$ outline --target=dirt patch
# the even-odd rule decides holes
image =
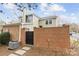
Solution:
[[[46,49],[38,48],[33,48],[29,50],[23,55],[30,56],[69,56],[70,54],[69,49],[60,49],[56,48],[52,49],[44,48]]]
[[[8,46],[6,46],[0,45],[0,56],[7,56],[11,53],[15,53],[13,52],[17,50],[18,49],[12,50],[8,50]]]

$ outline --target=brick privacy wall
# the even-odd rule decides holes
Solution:
[[[26,33],[25,28],[22,28],[21,31],[21,46],[25,46],[26,42],[25,41],[26,37]]]
[[[9,31],[11,35],[11,39],[14,41],[19,40],[19,34],[22,34],[21,35],[20,39],[21,41],[20,40],[20,45],[23,46],[25,45],[25,30],[26,29],[22,28],[19,28],[19,25],[13,25],[9,26],[3,26],[3,30],[5,33],[7,29]],[[22,33],[20,33],[19,32],[20,29],[22,30],[20,32]]]
[[[70,47],[70,43],[69,32],[69,26],[62,26],[64,27],[59,27],[45,28],[35,28],[34,31],[34,47],[38,47],[39,49],[39,47],[44,48],[69,48]]]
[[[5,33],[7,29],[9,31],[11,35],[11,39],[15,41],[19,39],[19,26],[5,26],[4,25],[3,30]]]

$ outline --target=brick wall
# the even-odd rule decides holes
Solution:
[[[25,28],[22,28],[21,31],[21,46],[25,46],[26,42],[25,44],[26,39],[25,41],[26,37],[25,39],[26,33]]]
[[[22,27],[18,24],[12,24],[8,25],[4,25],[3,27],[3,31],[6,32],[6,31],[10,32],[11,36],[11,39],[14,41],[18,41],[21,45],[22,46],[26,45],[25,44],[25,29],[24,28],[20,28]]]
[[[69,26],[62,26],[64,27],[59,27],[45,28],[35,28],[34,31],[34,47],[48,48],[69,48],[70,47],[70,43],[69,32]]]
[[[6,31],[10,32],[11,36],[11,39],[15,41],[19,39],[19,26],[15,25],[10,25],[12,26],[8,25],[9,26],[6,25],[4,26],[3,27],[3,31],[6,32]]]

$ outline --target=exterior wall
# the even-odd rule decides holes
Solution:
[[[35,28],[34,31],[34,47],[48,48],[69,48],[70,47],[70,43],[69,32],[69,26],[65,26],[63,27],[59,27],[45,28]]]
[[[61,23],[60,18],[60,17],[55,18],[57,19],[50,18],[42,20],[44,19],[40,19],[39,24],[40,26],[45,27],[61,27],[63,26],[59,23]],[[52,24],[46,24],[46,20],[49,20],[47,21],[52,20]],[[52,17],[53,17],[53,16],[52,15]]]
[[[33,12],[29,10],[25,9],[23,11],[23,17],[22,22],[25,23],[26,23],[25,21],[26,19],[25,20],[26,16],[26,15],[30,15],[34,13]]]
[[[11,35],[12,40],[17,41],[19,40],[19,26],[3,26],[3,32],[5,32],[9,31]]]
[[[41,20],[39,23],[40,26],[45,27],[56,27],[56,20],[53,20],[52,18],[52,24],[46,24],[46,20]],[[48,18],[48,20],[49,20],[49,19]]]
[[[33,24],[29,24],[25,23],[26,24],[22,24],[22,28],[27,28],[26,31],[33,31]]]
[[[27,28],[26,32],[27,31],[34,31],[34,27],[39,27],[38,19],[39,20],[35,15],[33,15],[33,19],[31,20],[34,20],[30,23],[26,23],[26,21],[23,25],[22,23],[22,28]]]
[[[33,27],[39,27],[39,18],[37,16],[33,15]]]
[[[25,31],[26,33],[25,28],[22,28],[21,25],[14,25],[16,24],[12,25],[13,24],[9,25],[4,25],[3,28],[3,32],[8,32],[6,31],[10,32],[11,36],[11,39],[14,41],[18,41],[21,45],[22,46],[26,45],[25,44]]]
[[[21,42],[21,46],[25,46],[26,42],[25,44],[26,40],[26,37],[25,39],[26,33],[25,28],[22,28],[21,31],[21,39],[20,37],[21,41],[20,44]]]
[[[29,11],[25,9],[23,11],[23,15],[22,24],[22,28],[27,28],[26,32],[27,31],[33,31],[33,22],[29,23],[26,22],[26,14],[27,16],[31,14],[30,12],[29,14]],[[33,20],[33,19],[32,18],[32,20]]]
[[[25,18],[26,12],[26,10],[24,8],[22,15],[23,13],[22,22],[23,23],[25,23],[25,20],[26,16]]]
[[[61,22],[62,24],[61,19],[60,17],[57,17],[56,23],[56,27],[62,27],[62,26]]]

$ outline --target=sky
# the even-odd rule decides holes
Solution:
[[[79,3],[37,3],[38,7],[35,9],[30,11],[33,11],[37,16],[41,17],[45,17],[49,16],[56,15],[60,17],[62,21],[62,23],[77,23],[78,25],[79,21],[78,18],[79,20]],[[20,20],[17,18],[20,16],[22,16],[20,11],[16,9],[19,8],[15,5],[10,3],[6,4],[0,4],[0,10],[3,10],[3,13],[0,13],[0,20],[2,20],[6,22],[16,21]],[[24,4],[27,8],[27,4],[28,3]]]

